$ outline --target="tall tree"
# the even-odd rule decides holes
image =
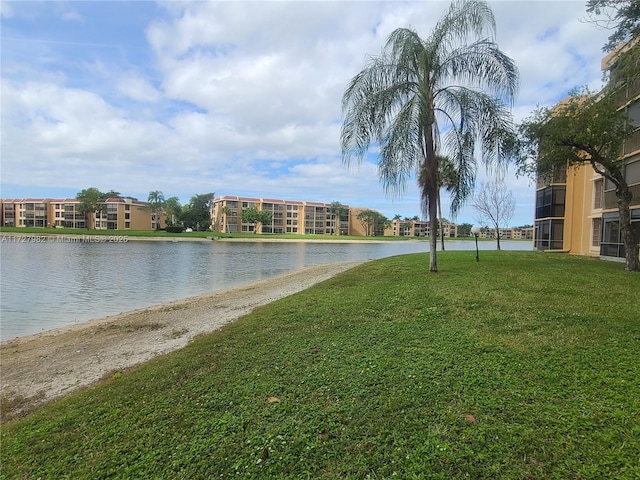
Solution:
[[[438,167],[438,153],[450,156],[458,172],[458,180],[452,195],[452,209],[455,214],[472,192],[475,184],[476,162],[474,154],[478,146],[486,165],[500,164],[512,155],[515,144],[512,117],[508,107],[513,101],[518,85],[518,71],[513,61],[499,49],[495,41],[495,19],[487,2],[476,0],[460,0],[452,2],[448,11],[424,40],[413,30],[400,28],[391,33],[381,54],[371,59],[363,70],[351,80],[343,96],[344,121],[341,136],[343,162],[350,164],[354,159],[361,163],[372,144],[379,145],[378,167],[380,178],[386,190],[398,194],[404,191],[407,181],[421,169],[425,171],[424,195],[427,200],[431,232],[437,231]],[[438,237],[430,235],[430,271],[437,272],[436,248]]]
[[[386,217],[380,213],[369,209],[364,209],[355,216],[359,220],[365,231],[365,236],[372,236],[384,234],[384,230],[390,223]]]
[[[104,199],[111,198],[122,198],[121,193],[113,190],[110,190],[107,192],[102,193],[102,195]],[[132,198],[130,197],[125,197],[128,198]]]
[[[272,219],[272,212],[264,210],[259,210],[256,206],[251,206],[246,208],[241,211],[241,218],[243,222],[248,223],[254,226],[254,233],[258,234],[257,233],[260,225],[266,223],[270,223]]]
[[[149,192],[148,201],[152,215],[155,219],[156,230],[160,230],[161,217],[165,207],[165,199],[162,191],[156,190]]]
[[[191,228],[197,231],[202,231],[210,229],[211,225],[211,213],[212,201],[214,197],[214,193],[208,193],[195,195],[191,198],[189,203],[183,207],[183,217],[182,219],[185,227]]]
[[[340,235],[340,222],[342,217],[348,215],[349,210],[341,202],[337,201],[332,201],[328,210],[330,215],[333,217],[333,235]]]
[[[497,244],[497,250],[501,250],[500,239],[500,227],[506,227],[511,220],[515,211],[515,198],[512,192],[506,188],[503,182],[494,181],[482,184],[472,200],[472,205],[478,215],[478,223],[485,223],[492,226],[495,232]]]
[[[471,231],[472,225],[468,223],[463,223],[459,225],[457,229],[458,237],[470,237],[471,235]]]
[[[175,226],[179,222],[181,221],[182,211],[182,207],[178,198],[174,196],[167,198],[164,202],[164,207],[167,214],[167,221],[171,226]]]
[[[622,155],[624,140],[634,132],[627,112],[623,109],[619,109],[615,94],[606,91],[596,94],[583,90],[573,94],[553,108],[540,108],[530,117],[524,120],[520,128],[522,138],[523,154],[520,165],[520,171],[534,176],[543,177],[572,166],[587,164],[614,185],[625,252],[625,270],[640,271],[639,249],[640,231],[634,230],[631,220],[630,207],[633,195],[625,177],[625,159]]]
[[[92,223],[91,220],[91,216],[98,212],[104,211],[103,210],[104,205],[100,205],[100,201],[104,199],[104,194],[98,189],[94,187],[89,187],[91,188],[84,189],[75,196],[80,202],[77,210],[85,216],[86,228],[90,229]]]

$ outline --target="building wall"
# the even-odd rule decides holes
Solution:
[[[567,170],[565,180],[551,182],[553,187],[566,189],[562,202],[562,213],[559,208],[554,215],[546,215],[546,203],[541,198],[540,193],[549,187],[539,181],[536,193],[536,226],[534,243],[538,249],[560,250],[575,254],[593,256],[616,257],[624,257],[624,250],[620,231],[618,210],[614,184],[598,175],[589,163]],[[633,194],[631,209],[632,226],[640,231],[640,78],[623,86],[614,94],[618,103],[629,115],[633,123],[637,127],[630,137],[626,139],[621,153],[625,164],[625,178]],[[545,233],[553,238],[553,231],[543,231],[542,226],[548,226],[546,222],[562,225],[562,238],[560,244],[552,239],[545,242]],[[608,69],[614,62],[615,54],[611,54],[603,60],[603,68]],[[539,216],[543,210],[545,215]]]
[[[259,210],[272,212],[272,220],[269,224],[258,225],[258,233],[293,234],[313,235],[318,234],[335,234],[339,230],[339,235],[354,235],[351,230],[350,215],[337,220],[330,210],[331,205],[325,203],[265,198],[243,197],[226,195],[214,199],[211,213],[213,229],[217,232],[231,233],[242,232],[253,232],[254,226],[246,222],[242,222],[241,215],[242,210],[251,207],[255,207]]]
[[[415,220],[408,220],[394,219],[384,233],[385,236],[399,236],[422,237],[429,237],[430,235],[429,221]],[[444,229],[444,234],[445,238],[454,238],[458,237],[458,224],[446,221],[441,224],[439,223],[438,227]],[[438,235],[441,233],[438,229]]]
[[[79,211],[80,202],[76,198],[56,199],[28,199],[4,199],[1,204],[3,226],[29,227],[37,227],[76,228],[132,230],[154,230],[158,221],[160,228],[164,228],[166,221],[165,215],[161,215],[157,220],[151,212],[147,203],[125,198],[112,198],[101,202],[105,211],[87,216]]]
[[[592,223],[594,199],[594,171],[590,165],[583,165],[570,169],[567,173],[565,219],[565,229],[564,248],[570,252],[582,255],[599,255],[598,251],[591,251],[592,229]]]

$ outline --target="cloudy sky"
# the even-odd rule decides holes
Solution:
[[[377,209],[388,217],[421,215],[419,193],[413,181],[400,199],[386,194],[378,180],[375,153],[357,168],[342,165],[339,138],[342,121],[341,98],[348,81],[362,69],[368,56],[378,54],[389,33],[397,27],[411,27],[425,38],[448,6],[448,2],[290,1],[275,2],[17,1],[1,1],[1,198],[72,197],[83,188],[97,187],[146,200],[149,190],[161,190],[166,197],[178,196],[184,204],[195,194],[206,193],[332,202]],[[586,22],[585,1],[510,1],[490,1],[496,18],[498,44],[520,67],[521,87],[513,113],[518,122],[539,106],[550,106],[581,85],[600,88],[602,48],[609,33]],[[508,171],[506,179],[518,202],[512,225],[532,224],[534,196],[531,182]],[[456,217],[458,222],[476,223],[474,210],[468,206]],[[446,217],[450,206],[445,195],[442,206]],[[489,178],[483,168],[477,175],[481,182]]]

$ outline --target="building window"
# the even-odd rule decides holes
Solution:
[[[565,197],[566,188],[563,186],[551,186],[536,192],[536,218],[559,217],[564,217]]]
[[[599,179],[594,182],[594,198],[593,209],[601,209],[603,204],[603,180]]]
[[[640,159],[639,161],[631,162],[626,165],[625,172],[625,179],[628,185],[640,184]]]
[[[602,218],[594,218],[592,221],[592,247],[599,247],[600,245],[601,238]]]
[[[125,219],[128,220],[130,219],[130,213],[125,213]]]
[[[604,256],[615,257],[624,257],[624,248],[622,243],[621,230],[618,215],[617,213],[603,216],[602,234],[600,254]]]
[[[563,247],[563,236],[564,224],[563,220],[543,220],[535,222],[535,238],[534,242],[535,246],[538,250],[561,250]]]

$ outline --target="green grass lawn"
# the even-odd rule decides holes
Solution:
[[[478,264],[474,252],[439,252],[440,274],[428,273],[428,254],[405,255],[369,262],[305,291],[270,304],[215,333],[201,337],[187,347],[56,402],[2,428],[2,478],[128,478],[383,479],[640,479],[640,275],[624,271],[621,264],[559,254],[484,251]]]

